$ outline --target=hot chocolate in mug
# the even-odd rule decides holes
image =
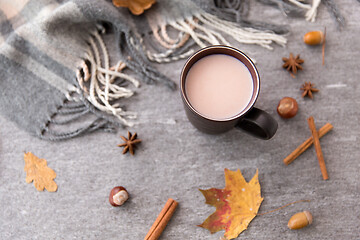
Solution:
[[[225,132],[235,127],[239,128],[252,135],[261,139],[270,139],[276,132],[278,125],[275,119],[270,116],[267,112],[254,107],[260,91],[260,79],[259,74],[254,64],[249,57],[239,50],[228,46],[209,46],[198,51],[191,56],[186,62],[181,73],[180,87],[181,95],[186,113],[189,120],[197,129],[206,133],[217,134]]]

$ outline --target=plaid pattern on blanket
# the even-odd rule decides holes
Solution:
[[[232,38],[239,43],[254,44],[270,49],[273,42],[284,46],[287,40],[282,36],[266,30],[244,28],[230,21],[221,19],[203,10],[190,0],[160,0],[150,9],[140,16],[133,16],[127,9],[114,7],[111,1],[87,0],[71,0],[67,1],[55,0],[0,0],[0,114],[17,123],[20,127],[41,138],[51,140],[60,140],[73,137],[99,129],[114,131],[116,126],[132,126],[136,113],[125,111],[118,102],[123,98],[131,97],[139,84],[138,78],[147,83],[162,82],[174,90],[175,82],[168,79],[151,66],[151,61],[164,63],[186,58],[194,52],[194,46],[202,47],[219,44],[230,45],[225,36]],[[115,44],[120,57],[118,62],[110,63],[106,45],[102,39],[107,30],[105,26],[109,27],[116,40]],[[123,68],[129,68],[133,74],[124,73]]]

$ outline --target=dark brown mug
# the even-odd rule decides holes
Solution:
[[[249,57],[242,52],[232,47],[217,45],[203,48],[192,55],[186,62],[181,72],[180,85],[181,96],[184,103],[186,114],[190,122],[198,129],[203,132],[211,134],[217,134],[225,132],[235,127],[241,129],[250,134],[261,139],[265,139],[266,140],[272,138],[276,132],[278,124],[274,118],[266,112],[254,107],[256,101],[260,90],[260,79],[259,74],[254,64]],[[234,57],[243,63],[250,72],[253,84],[253,93],[250,101],[246,107],[240,112],[234,116],[229,118],[218,120],[220,119],[213,119],[206,117],[195,109],[191,104],[186,96],[185,85],[187,75],[191,67],[199,60],[204,57],[213,54],[223,54]]]

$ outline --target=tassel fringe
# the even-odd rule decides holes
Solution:
[[[93,121],[88,123],[81,127],[70,130],[66,132],[56,130],[57,126],[62,125],[66,125],[71,124],[78,120],[85,115],[91,112],[92,107],[87,105],[83,102],[77,102],[73,99],[74,100],[66,100],[59,106],[58,106],[53,115],[49,117],[48,121],[42,126],[40,131],[38,134],[39,137],[46,140],[57,141],[63,140],[79,136],[86,133],[92,132],[98,129],[101,129],[110,132],[115,132],[115,126],[112,122],[107,119],[100,117],[96,117]],[[71,127],[68,128],[71,129]]]
[[[181,20],[170,22],[166,25],[156,26],[152,26],[152,30],[155,41],[162,45],[166,50],[162,52],[152,52],[146,48],[143,39],[140,41],[142,48],[149,60],[160,63],[173,61],[186,58],[193,54],[194,50],[192,49],[185,51],[180,49],[185,47],[185,43],[191,38],[201,48],[211,45],[231,45],[222,34],[224,33],[230,36],[240,43],[249,44],[256,44],[268,49],[273,49],[271,45],[272,43],[276,43],[284,47],[287,41],[285,37],[268,31],[262,31],[250,28],[240,28],[238,24],[229,21],[223,20],[209,13],[202,12],[192,17]],[[175,39],[170,38],[166,30],[169,26],[174,30],[178,31],[178,37]]]
[[[312,3],[312,5],[310,9],[306,12],[305,16],[307,21],[314,22],[316,17],[317,11],[317,9],[321,2],[321,0],[313,0]]]
[[[126,66],[125,62],[120,61],[114,66],[110,68],[109,60],[109,56],[105,45],[99,33],[96,30],[89,39],[90,49],[86,55],[86,61],[82,62],[80,68],[77,73],[77,79],[80,86],[84,92],[84,96],[99,110],[111,114],[121,121],[126,126],[133,126],[133,122],[129,121],[136,118],[136,113],[125,111],[117,103],[112,103],[122,98],[130,98],[134,93],[132,90],[124,87],[125,82],[130,83],[137,88],[139,87],[139,81],[131,76],[121,72]],[[116,78],[120,79],[120,82],[115,83]],[[102,52],[102,59],[100,55]],[[87,64],[88,61],[89,67]]]

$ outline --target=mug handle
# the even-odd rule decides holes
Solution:
[[[258,138],[265,140],[267,140],[273,137],[277,131],[278,125],[277,121],[269,114],[266,112],[257,108],[253,107],[237,124],[236,127],[240,129],[245,131],[245,132]]]

